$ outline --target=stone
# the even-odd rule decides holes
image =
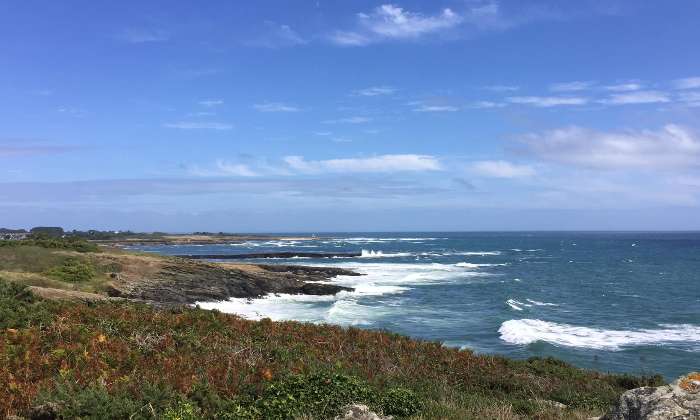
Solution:
[[[29,415],[29,419],[34,420],[55,420],[59,418],[58,414],[59,408],[57,404],[50,402],[48,402],[41,405],[35,406],[30,409]]]
[[[630,390],[623,393],[615,407],[607,414],[600,419],[605,420],[700,420],[700,373],[695,372],[681,377],[672,384],[658,387],[644,387]]]
[[[356,404],[352,404],[347,406],[342,410],[342,414],[336,417],[335,416],[335,420],[391,420],[394,418],[390,416],[381,416],[376,413],[372,412],[366,405]]]

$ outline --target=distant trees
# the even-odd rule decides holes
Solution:
[[[31,236],[40,237],[59,238],[64,236],[64,232],[63,228],[59,227],[35,227],[30,230]]]

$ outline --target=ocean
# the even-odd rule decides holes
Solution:
[[[334,266],[355,270],[366,275],[359,277],[337,277],[331,282],[355,288],[355,292],[342,292],[334,296],[275,295],[253,300],[233,299],[223,302],[201,302],[200,307],[238,314],[249,319],[293,320],[387,330],[417,338],[440,341],[445,345],[516,358],[553,356],[582,367],[603,371],[641,374],[660,373],[669,380],[693,370],[700,370],[700,233],[495,233],[379,233],[325,234],[317,240],[264,240],[225,244],[192,246],[186,245],[138,246],[139,250],[164,254],[227,254],[274,251],[363,252],[358,258],[310,259],[305,258],[250,260],[254,262]]]

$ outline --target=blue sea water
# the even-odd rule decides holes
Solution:
[[[350,268],[366,275],[359,277],[337,277],[331,282],[356,288],[354,292],[342,292],[335,296],[308,296],[276,295],[254,300],[234,299],[224,302],[203,302],[200,306],[238,314],[251,319],[299,320],[387,330],[423,339],[438,340],[449,346],[469,348],[476,352],[502,354],[510,357],[555,356],[581,367],[614,372],[661,373],[669,380],[691,370],[700,370],[700,233],[402,233],[324,234],[320,239],[291,241],[265,240],[202,246],[140,246],[141,250],[166,254],[227,254],[272,251],[362,251],[364,256],[356,258],[263,260],[267,263],[318,265]]]

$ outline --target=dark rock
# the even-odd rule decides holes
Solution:
[[[31,408],[29,414],[29,420],[55,420],[59,418],[58,411],[59,413],[59,407],[56,403],[48,402],[41,405],[36,406]]]
[[[169,258],[163,263],[155,274],[151,274],[146,278],[132,278],[128,279],[124,276],[118,281],[113,282],[107,291],[109,296],[118,297],[168,305],[191,304],[197,302],[226,300],[230,298],[256,298],[272,293],[324,295],[332,295],[342,291],[350,291],[354,289],[326,283],[330,279],[339,275],[360,275],[351,271],[333,267],[311,267],[291,265],[230,265],[202,262],[177,258]]]

